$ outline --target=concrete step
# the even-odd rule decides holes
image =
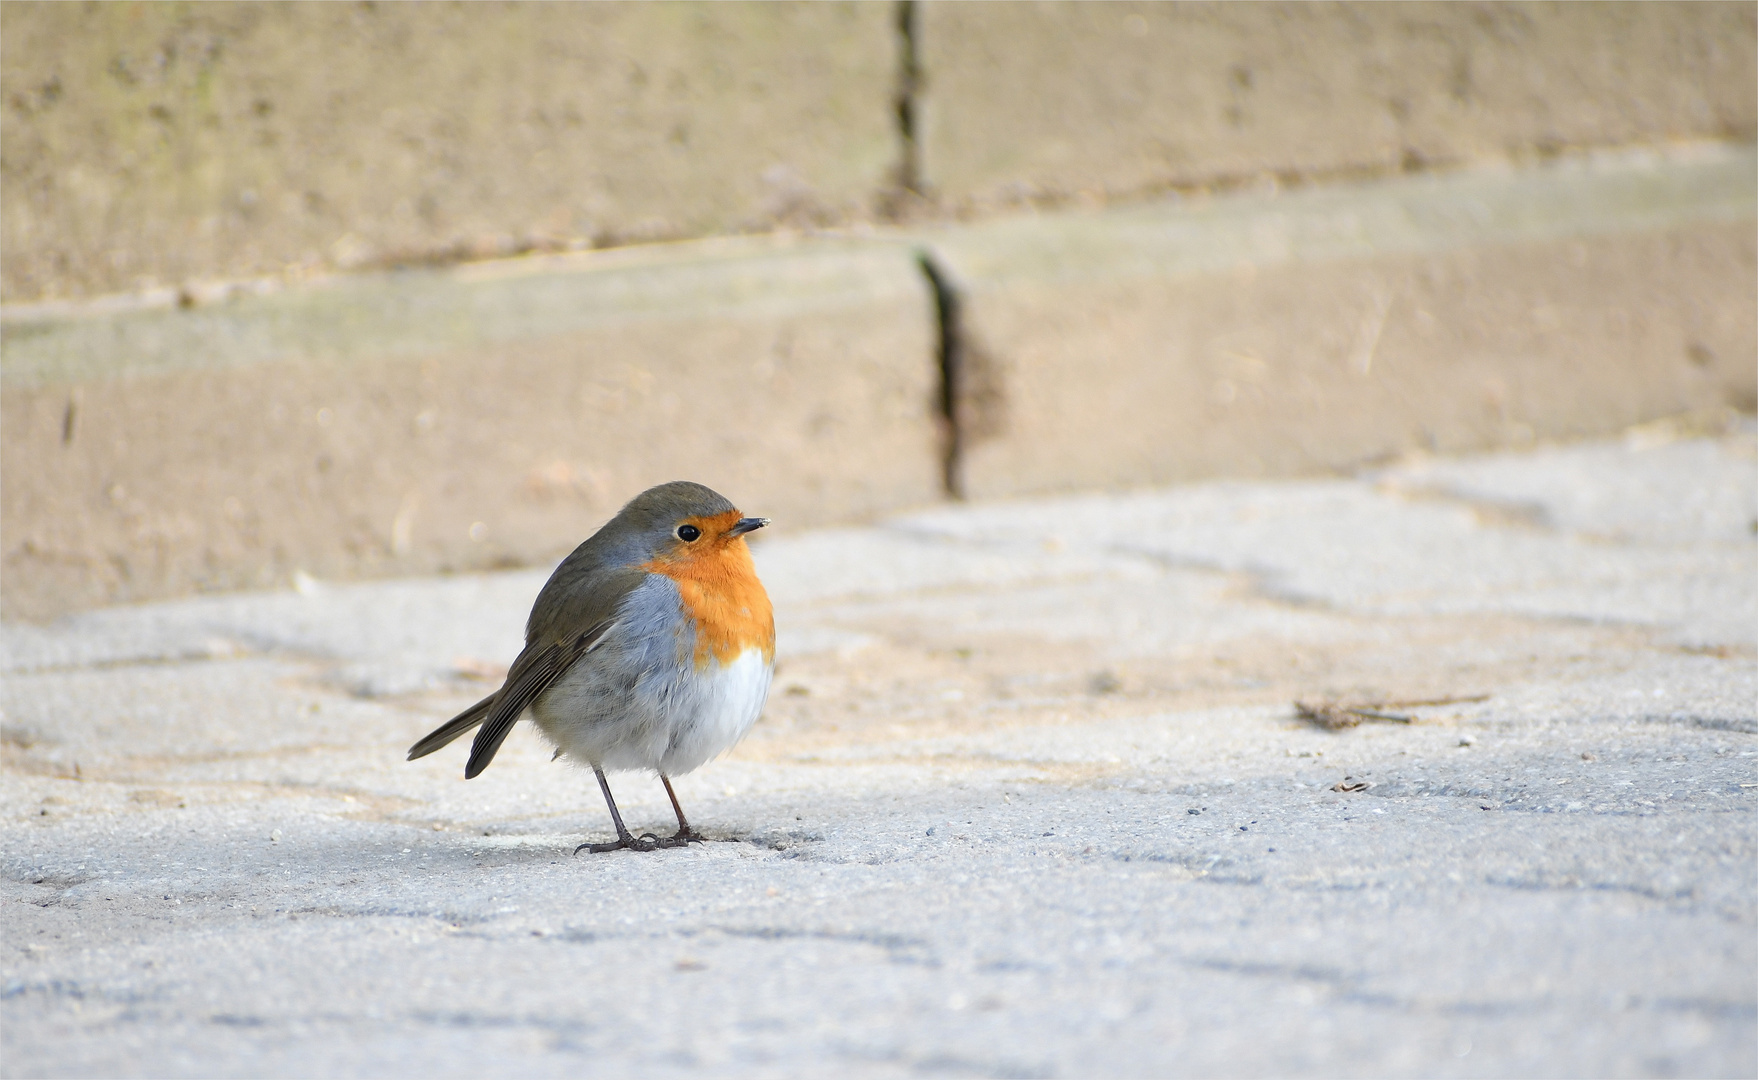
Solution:
[[[1589,158],[1533,170],[1484,170],[1368,184],[1159,203],[1132,210],[998,221],[947,231],[929,239],[959,302],[957,386],[960,488],[980,496],[1221,476],[1280,475],[1341,470],[1411,449],[1458,450],[1600,433],[1662,413],[1721,407],[1750,411],[1758,399],[1758,278],[1754,272],[1755,161],[1751,147],[1702,147],[1678,152]]]
[[[41,618],[95,604],[290,581],[297,574],[342,578],[543,564],[568,550],[637,490],[682,476],[708,483],[784,528],[856,520],[961,494],[996,495],[1230,476],[1334,472],[1411,450],[1463,450],[1593,434],[1676,412],[1753,409],[1755,386],[1754,155],[1751,146],[1708,146],[1303,190],[1167,200],[1132,208],[853,235],[717,240],[349,277],[272,290],[12,307],[1,312],[0,538],[6,618]]]
[[[908,251],[893,245],[735,241],[351,278],[192,308],[8,319],[5,325],[5,601],[8,617],[41,616],[95,603],[284,582],[299,572],[324,577],[378,576],[538,563],[568,551],[634,493],[660,481],[695,478],[789,527],[852,519],[937,498],[941,480],[931,297]]]

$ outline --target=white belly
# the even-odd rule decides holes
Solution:
[[[731,748],[746,735],[763,710],[772,678],[773,666],[760,649],[749,649],[726,665],[713,661],[700,672],[691,664],[679,670],[645,672],[634,686],[588,661],[576,664],[531,705],[531,715],[539,728],[565,757],[606,769],[654,770],[673,776],[689,772]]]
[[[711,664],[707,672],[692,680],[696,705],[680,714],[666,753],[658,768],[670,776],[691,771],[736,745],[749,731],[762,712],[771,685],[773,666],[760,649],[748,649],[728,665]]]

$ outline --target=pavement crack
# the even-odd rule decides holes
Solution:
[[[715,926],[715,930],[732,937],[772,941],[819,940],[873,947],[883,950],[889,962],[938,968],[940,963],[928,941],[917,937],[882,932],[818,930],[771,926]]]
[[[1666,890],[1640,884],[1584,880],[1574,875],[1565,875],[1558,877],[1487,877],[1482,880],[1489,885],[1524,891],[1597,892],[1623,893],[1665,903],[1699,900],[1698,890],[1692,887]]]
[[[1359,981],[1357,976],[1349,975],[1335,968],[1309,964],[1285,964],[1265,962],[1231,960],[1223,958],[1197,958],[1184,960],[1188,966],[1233,974],[1320,983],[1333,986],[1351,986]]]
[[[411,1020],[430,1026],[466,1029],[514,1029],[525,1028],[574,1034],[590,1029],[591,1025],[575,1017],[552,1017],[528,1014],[487,1013],[476,1011],[455,1011],[421,1010],[408,1014]]]
[[[231,640],[206,643],[179,651],[153,655],[123,656],[92,660],[36,663],[17,661],[0,665],[0,672],[11,675],[42,675],[109,671],[147,667],[171,667],[195,664],[261,658],[268,654]]]
[[[1230,565],[1219,559],[1125,544],[1111,544],[1102,549],[1105,553],[1144,560],[1165,570],[1206,573],[1244,581],[1246,590],[1258,599],[1282,606],[1344,614],[1352,614],[1326,598],[1301,592],[1284,583],[1286,570],[1258,563]]]
[[[1663,724],[1687,726],[1708,730],[1724,731],[1745,734],[1758,734],[1758,719],[1738,717],[1705,716],[1687,714],[1683,715],[1670,715],[1648,716],[1643,718],[1645,722]]]
[[[1507,499],[1472,494],[1444,484],[1409,483],[1395,478],[1384,478],[1374,485],[1375,493],[1411,502],[1441,502],[1464,508],[1472,514],[1476,524],[1482,527],[1556,532],[1556,524],[1550,511],[1543,503],[1532,500]]]

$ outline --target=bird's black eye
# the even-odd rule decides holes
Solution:
[[[676,534],[678,538],[686,542],[692,542],[696,540],[700,537],[701,533],[700,529],[693,525],[685,524],[679,526],[676,530]]]

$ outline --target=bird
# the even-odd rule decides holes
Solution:
[[[769,524],[769,518],[744,516],[727,498],[699,483],[675,481],[644,490],[562,561],[539,592],[527,622],[524,646],[500,688],[413,744],[407,756],[413,762],[477,728],[463,776],[473,778],[485,770],[516,721],[528,714],[556,755],[592,767],[618,835],[614,842],[581,844],[574,853],[678,847],[704,838],[689,825],[670,781],[729,750],[747,734],[763,710],[774,672],[775,632],[772,604],[757,574],[745,536]],[[634,836],[625,825],[606,777],[606,769],[657,772],[677,817],[679,831],[671,837]]]

